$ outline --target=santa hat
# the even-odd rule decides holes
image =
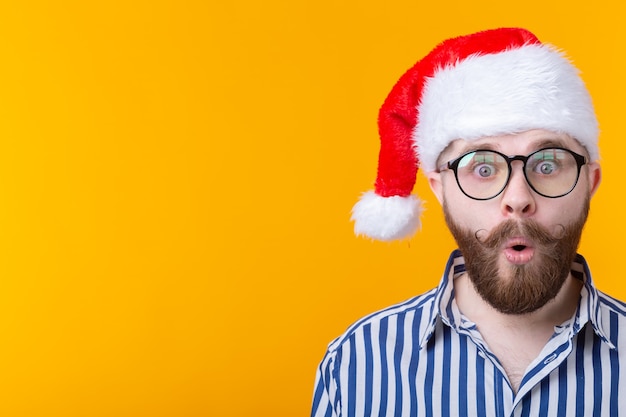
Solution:
[[[421,202],[412,192],[419,166],[427,172],[435,170],[438,156],[453,140],[460,139],[471,141],[483,137],[518,133],[533,129],[542,129],[569,134],[585,146],[592,160],[598,159],[598,126],[590,96],[576,69],[564,55],[553,47],[542,43],[529,31],[516,28],[501,28],[450,39],[442,43],[405,73],[396,84],[380,109],[378,122],[381,144],[375,190],[364,193],[352,211],[356,234],[386,241],[411,237],[420,226]]]

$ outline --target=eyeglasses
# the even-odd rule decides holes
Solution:
[[[449,169],[454,172],[458,186],[465,195],[476,200],[489,200],[499,195],[506,188],[511,176],[513,161],[522,161],[524,175],[529,186],[538,194],[545,197],[554,198],[565,196],[573,190],[577,183],[580,173],[581,167],[587,163],[585,157],[565,148],[554,147],[540,149],[527,156],[517,155],[509,157],[499,152],[491,150],[478,150],[467,153],[441,166],[438,171]]]

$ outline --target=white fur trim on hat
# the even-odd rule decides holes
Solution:
[[[384,197],[377,195],[373,190],[363,194],[352,210],[352,219],[355,223],[354,230],[357,235],[364,235],[376,240],[389,241],[411,237],[420,227],[420,215],[423,210],[421,201],[412,194],[406,197],[398,196]]]
[[[598,126],[590,96],[575,67],[559,52],[549,45],[528,44],[522,47],[493,54],[471,56],[453,66],[440,69],[426,82],[418,109],[419,120],[414,132],[414,140],[421,165],[426,172],[435,170],[437,157],[455,139],[473,140],[484,137],[517,133],[534,129],[544,129],[568,134],[585,146],[592,160],[599,159],[597,143]]]

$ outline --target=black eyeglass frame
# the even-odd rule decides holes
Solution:
[[[458,186],[464,195],[474,200],[483,201],[492,199],[498,196],[505,190],[509,183],[512,171],[512,161],[520,161],[523,163],[522,170],[527,183],[533,191],[541,196],[548,198],[559,198],[564,196],[573,191],[577,184],[580,176],[580,172],[583,165],[587,164],[587,159],[583,156],[569,149],[561,147],[545,147],[534,151],[528,155],[520,155],[508,156],[492,149],[480,149],[467,152],[439,167],[439,172],[448,169],[453,171]],[[546,195],[538,191],[535,187],[529,180],[526,170],[526,165],[531,156],[539,152],[545,151],[550,149],[561,150],[571,154],[575,159],[577,166],[577,172],[576,179],[570,189],[565,193],[555,196]],[[507,162],[508,168],[508,173],[506,181],[500,190],[493,196],[486,198],[477,198],[470,195],[464,190],[460,183],[458,176],[458,167],[462,159],[470,154],[479,152],[491,152],[499,155]]]

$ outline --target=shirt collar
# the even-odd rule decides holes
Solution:
[[[581,291],[581,296],[578,309],[574,318],[574,334],[582,329],[587,322],[590,322],[597,336],[612,349],[616,348],[607,336],[611,332],[602,324],[608,322],[602,319],[602,310],[600,307],[600,300],[599,293],[593,282],[591,274],[587,263],[582,255],[578,254],[577,255],[572,266],[572,273],[574,277],[583,281],[584,285]]]
[[[442,278],[436,290],[434,302],[431,307],[429,325],[425,326],[420,338],[420,348],[424,347],[432,335],[438,320],[451,327],[457,329],[462,317],[454,301],[454,288],[453,284],[454,278],[465,272],[465,262],[461,252],[457,249],[451,253]],[[572,276],[584,282],[578,308],[572,320],[573,329],[572,336],[578,333],[589,321],[597,336],[612,349],[616,348],[606,336],[607,332],[602,326],[601,313],[598,291],[593,283],[587,263],[582,255],[577,254],[572,265]]]

